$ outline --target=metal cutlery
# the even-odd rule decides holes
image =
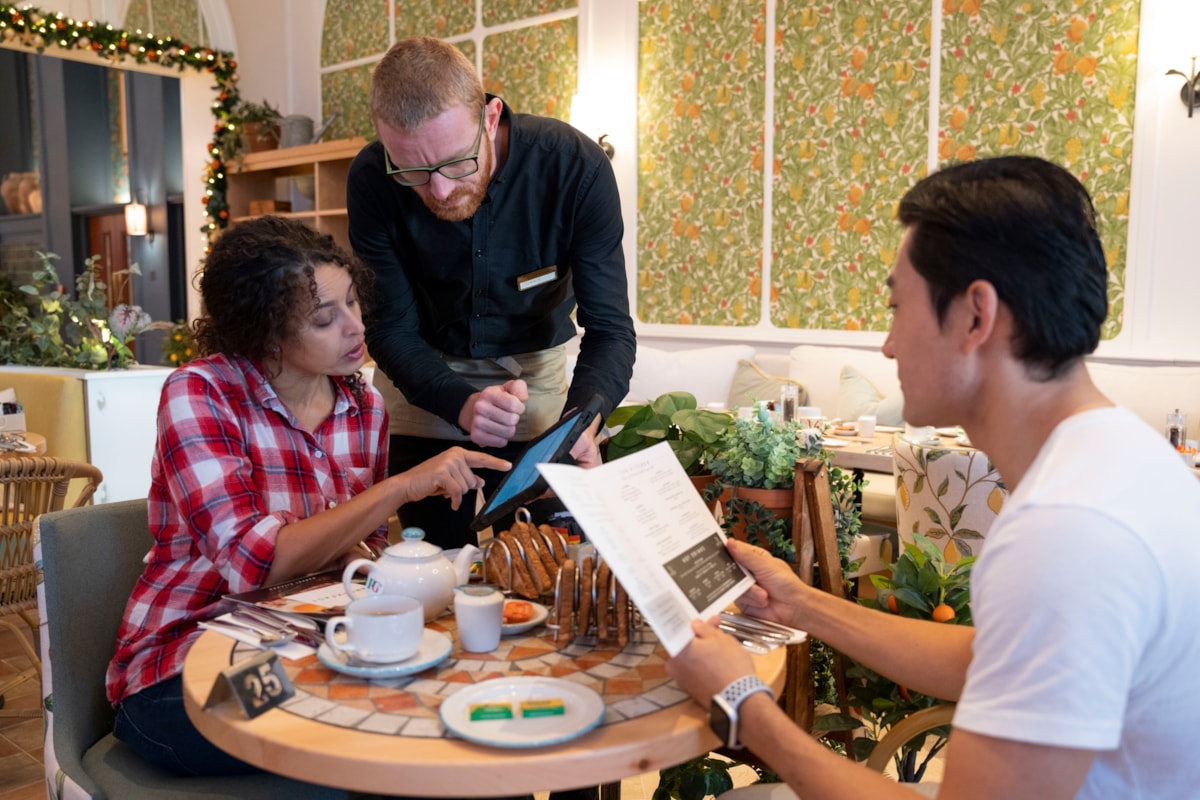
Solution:
[[[756,634],[763,638],[787,645],[798,633],[790,627],[764,619],[738,614],[723,612],[720,616],[721,623],[749,633]]]
[[[745,649],[758,654],[766,654],[783,643],[772,640],[763,640],[756,635],[730,625],[719,624],[719,629],[733,636]]]
[[[288,635],[299,643],[312,647],[319,647],[324,641],[324,636],[318,631],[303,628],[294,623],[280,618],[260,609],[247,606],[233,609],[232,616],[247,625],[255,625],[282,635]]]
[[[284,646],[292,641],[293,635],[276,633],[258,629],[224,620],[212,619],[206,620],[201,624],[207,627],[218,630],[223,630],[253,635],[258,638],[258,643],[263,646],[272,647]]]

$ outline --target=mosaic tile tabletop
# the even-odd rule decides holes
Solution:
[[[561,651],[555,647],[552,632],[542,626],[523,635],[503,638],[497,651],[480,655],[460,651],[453,616],[431,622],[427,627],[450,635],[456,646],[449,659],[414,676],[369,680],[341,674],[324,666],[315,655],[283,662],[297,693],[281,707],[285,711],[326,724],[368,732],[424,738],[449,737],[439,720],[438,709],[444,699],[467,685],[501,677],[538,676],[561,678],[587,686],[601,694],[606,704],[605,725],[639,717],[689,700],[666,674],[667,653],[649,627],[639,629],[622,650],[614,643],[600,644],[594,636],[578,637],[573,644]],[[255,648],[239,644],[233,650],[231,662],[237,662],[258,652]]]

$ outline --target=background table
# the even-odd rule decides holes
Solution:
[[[599,785],[677,764],[720,746],[708,727],[706,714],[671,683],[664,673],[666,655],[651,633],[625,648],[579,645],[556,652],[544,628],[527,635],[503,639],[501,651],[483,656],[461,653],[455,636],[455,650],[446,662],[410,678],[368,682],[326,669],[315,656],[286,664],[301,695],[253,720],[246,720],[233,702],[206,711],[203,706],[219,671],[257,652],[213,631],[203,634],[188,653],[183,674],[184,699],[189,716],[204,735],[226,751],[263,768],[303,780],[360,791],[435,797],[486,797]],[[596,687],[604,697],[609,711],[602,726],[563,744],[525,749],[495,748],[446,737],[430,708],[461,685],[497,677],[526,674],[562,677]],[[754,657],[757,673],[779,693],[784,681],[785,649]],[[394,714],[380,714],[380,703],[413,717],[396,733]],[[453,634],[453,618],[447,617],[430,624]]]
[[[35,447],[35,452],[25,452],[10,450],[0,450],[0,457],[11,457],[34,456],[44,455],[47,448],[47,439],[41,434],[30,431],[28,431],[13,435],[19,435],[29,444]]]

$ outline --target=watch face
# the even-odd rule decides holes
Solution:
[[[714,697],[710,706],[709,721],[710,728],[725,745],[736,746],[730,739],[732,724],[731,717],[726,708],[722,697]]]

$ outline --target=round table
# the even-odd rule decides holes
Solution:
[[[11,458],[9,457],[35,456],[44,455],[47,448],[47,442],[45,437],[41,434],[30,431],[14,434],[22,437],[28,444],[33,446],[34,452],[10,450],[0,450],[0,457]]]
[[[337,721],[339,709],[350,715],[371,699],[371,693],[389,691],[384,683],[348,678],[325,668],[315,656],[286,664],[295,684],[329,684],[323,695],[325,721],[279,707],[248,721],[234,702],[224,702],[206,711],[203,706],[219,673],[237,661],[258,652],[210,630],[199,637],[186,658],[183,675],[184,701],[189,716],[203,735],[225,750],[253,764],[289,777],[358,791],[432,797],[482,797],[519,794],[605,784],[684,762],[721,745],[709,729],[705,712],[670,683],[662,671],[666,653],[654,642],[662,656],[634,663],[631,649],[598,654],[570,648],[560,654],[541,637],[515,643],[509,660],[545,655],[545,674],[586,678],[580,670],[610,676],[601,691],[612,714],[610,691],[621,691],[619,669],[654,676],[654,692],[674,691],[675,695],[664,708],[646,701],[648,713],[637,714],[637,697],[624,696],[629,718],[610,721],[568,742],[523,749],[484,746],[428,732],[436,717],[414,736],[344,726]],[[411,690],[435,695],[454,684],[499,677],[494,664],[460,652],[457,637],[450,660],[415,677],[424,684]],[[758,674],[778,692],[784,684],[785,648],[754,658]],[[453,621],[431,623],[452,632]],[[329,700],[342,705],[330,710]]]

